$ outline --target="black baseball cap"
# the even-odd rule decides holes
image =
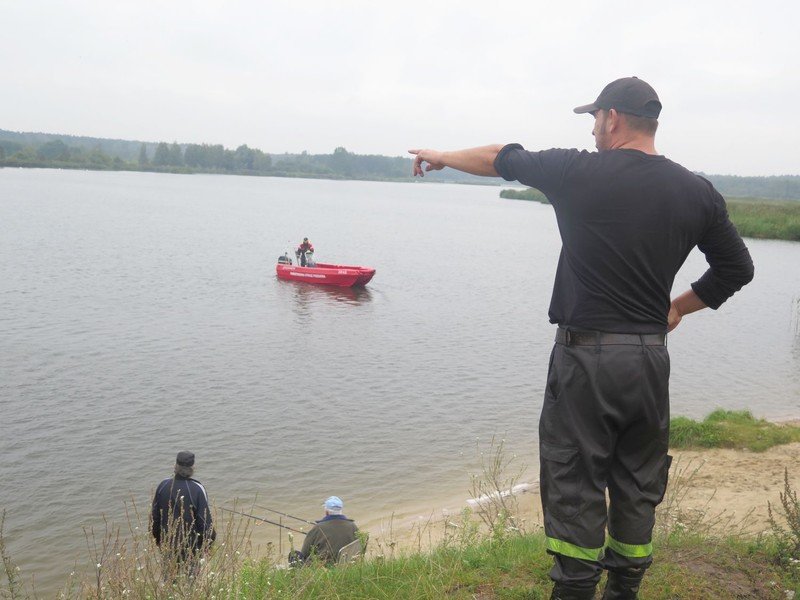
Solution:
[[[661,103],[654,89],[644,81],[634,76],[618,79],[608,84],[602,91],[594,103],[576,107],[573,112],[580,114],[585,113],[592,113],[600,109],[605,110],[615,109],[619,112],[647,118],[658,118],[662,107]]]
[[[186,451],[182,451],[177,453],[176,463],[181,466],[190,467],[194,466],[195,459],[195,455],[191,452]]]

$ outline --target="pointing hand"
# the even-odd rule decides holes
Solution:
[[[445,166],[441,152],[435,150],[425,149],[413,149],[408,152],[414,154],[415,158],[413,163],[412,174],[416,176],[424,177],[424,172],[429,172],[433,170],[442,170]],[[423,172],[422,162],[428,163]]]

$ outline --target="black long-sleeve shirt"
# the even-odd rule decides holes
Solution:
[[[528,153],[520,144],[509,144],[500,151],[494,163],[495,169],[505,180],[515,180],[542,191],[554,207],[562,241],[562,245],[549,312],[550,322],[578,329],[625,333],[658,333],[666,331],[671,289],[676,274],[695,245],[705,254],[710,269],[691,286],[702,301],[714,310],[753,278],[753,265],[749,252],[728,216],[724,200],[708,181],[664,157],[627,149],[590,152],[564,148]]]
[[[200,482],[190,478],[176,476],[163,480],[158,486],[153,500],[151,520],[152,534],[158,546],[167,541],[174,547],[184,546],[196,549],[213,542],[216,536],[213,526],[206,490]]]

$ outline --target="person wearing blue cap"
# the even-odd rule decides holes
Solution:
[[[289,563],[294,566],[310,562],[316,560],[331,565],[336,563],[340,549],[356,540],[358,529],[353,520],[347,518],[343,513],[343,502],[338,496],[331,496],[324,501],[325,516],[314,525],[307,535],[301,550],[292,552],[289,556]]]

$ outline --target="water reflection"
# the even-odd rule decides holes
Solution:
[[[293,295],[295,300],[299,307],[304,308],[317,303],[340,302],[353,305],[358,305],[365,304],[372,301],[372,292],[366,287],[353,287],[349,288],[334,286],[322,286],[300,282],[292,282],[280,282],[281,285],[291,286],[293,289]]]

